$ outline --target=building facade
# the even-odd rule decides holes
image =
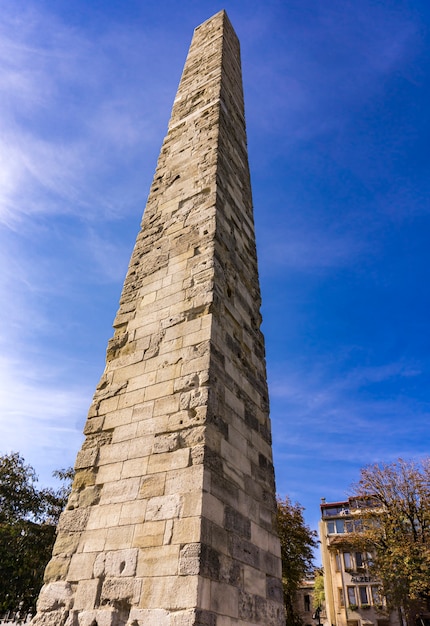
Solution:
[[[387,611],[384,598],[380,595],[378,582],[369,572],[370,553],[357,551],[351,540],[351,533],[360,532],[362,509],[358,505],[354,498],[343,501],[327,503],[324,498],[321,503],[321,517],[319,529],[324,576],[327,623],[336,626],[399,626],[397,613]]]
[[[322,606],[318,612],[314,607],[315,583],[315,577],[313,576],[303,580],[300,584],[295,596],[294,607],[296,612],[300,617],[304,626],[318,626],[318,624],[325,626],[327,625],[325,606]]]

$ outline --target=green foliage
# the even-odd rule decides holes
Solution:
[[[18,453],[0,456],[0,581],[0,613],[16,610],[21,603],[21,611],[33,610],[43,579],[43,572],[50,557],[55,539],[55,529],[58,518],[66,502],[70,488],[74,470],[59,470],[54,474],[65,483],[57,490],[49,488],[39,490],[36,486],[37,478],[35,471]]]
[[[287,496],[284,501],[278,498],[277,505],[277,526],[281,544],[282,572],[286,617],[288,626],[294,626],[302,623],[294,608],[294,602],[295,596],[301,582],[313,569],[313,551],[318,545],[316,531],[311,530],[305,523],[303,516],[303,508],[297,503],[293,503]]]
[[[315,577],[315,581],[313,599],[313,609],[321,609],[324,603],[325,599],[324,576],[323,576],[322,570],[317,573]]]
[[[363,509],[363,526],[362,539],[372,551],[371,573],[381,582],[381,592],[386,598],[389,608],[399,610],[407,623],[415,623],[413,612],[419,610],[419,604],[430,599],[430,458],[419,464],[399,459],[391,464],[376,464],[362,469],[360,479],[354,489],[355,495],[364,498],[364,502],[371,502],[373,506]]]

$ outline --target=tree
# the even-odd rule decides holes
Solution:
[[[36,473],[32,466],[27,465],[19,453],[14,452],[0,457],[0,581],[0,613],[15,611],[19,605],[22,611],[33,610],[43,579],[44,569],[51,555],[55,536],[56,523],[68,497],[73,470],[60,470],[54,473],[65,484],[57,490],[50,488],[38,489]]]
[[[324,605],[325,597],[324,578],[322,568],[316,572],[315,580],[313,600],[313,608],[320,611]]]
[[[303,516],[303,508],[297,503],[293,504],[287,496],[284,500],[277,498],[277,526],[281,544],[282,573],[285,609],[286,609],[286,622],[288,626],[301,625],[301,620],[294,607],[295,596],[301,582],[309,573],[313,572],[313,551],[318,545],[316,531],[311,530],[305,523]]]
[[[426,459],[420,464],[399,459],[391,464],[375,464],[362,469],[359,482],[354,486],[354,494],[357,498],[357,503],[363,507],[362,532],[359,533],[360,539],[372,555],[370,566],[371,573],[380,581],[382,594],[386,597],[388,608],[398,610],[402,623],[414,624],[417,612],[430,599],[430,459]]]

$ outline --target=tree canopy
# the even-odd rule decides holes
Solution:
[[[418,463],[401,459],[389,464],[375,464],[362,469],[359,482],[354,487],[354,495],[363,502],[372,505],[363,507],[363,529],[361,539],[368,547],[372,554],[370,568],[374,576],[380,581],[382,593],[385,597],[389,608],[399,610],[404,623],[415,624],[415,614],[425,606],[430,597],[430,458]]]
[[[301,582],[309,573],[313,572],[313,551],[318,544],[316,531],[311,530],[305,523],[303,515],[303,507],[297,503],[293,503],[287,496],[284,500],[277,498],[277,518],[278,532],[281,544],[282,572],[285,609],[286,607],[286,617],[288,626],[294,626],[302,623],[294,607],[295,596]]]
[[[0,614],[9,611],[15,611],[19,605],[22,611],[33,610],[43,579],[44,569],[51,555],[54,541],[56,524],[67,499],[73,474],[73,469],[61,470],[53,473],[63,482],[63,486],[56,490],[50,488],[38,489],[37,484],[38,479],[33,466],[26,464],[20,453],[14,452],[8,455],[0,456],[0,581]]]

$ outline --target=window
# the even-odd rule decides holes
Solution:
[[[357,602],[356,597],[355,591],[355,587],[347,587],[348,601],[349,605],[356,605]]]
[[[338,592],[339,602],[340,606],[344,606],[344,597],[343,590],[342,588],[338,588]]]
[[[367,588],[363,586],[362,586],[358,588],[359,590],[360,603],[363,605],[363,604],[367,604],[369,603],[368,600]]]
[[[356,565],[358,569],[358,567],[363,567],[364,564],[363,557],[362,553],[358,552],[355,554]]]
[[[305,594],[304,597],[304,609],[307,613],[308,612],[311,610],[310,607],[310,598],[309,594]]]
[[[373,603],[373,604],[377,605],[381,605],[382,603],[381,598],[378,587],[373,587],[375,586],[371,587],[371,592]]]
[[[327,522],[327,530],[328,534],[341,534],[345,532],[344,524],[345,524],[344,520],[337,519],[339,520],[332,520]]]
[[[349,533],[352,532],[360,532],[362,529],[362,520],[358,519],[353,519],[355,520],[349,520],[345,521],[345,532]]]
[[[337,572],[341,571],[341,557],[340,553],[336,553],[335,558],[335,569]]]
[[[347,569],[351,570],[352,568],[352,562],[351,555],[349,552],[344,552],[346,553],[343,553],[344,564],[346,571]]]

